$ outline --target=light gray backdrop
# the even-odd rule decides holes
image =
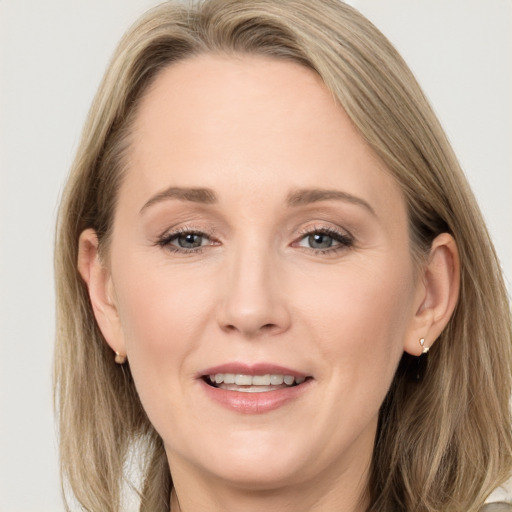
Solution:
[[[154,0],[0,0],[0,512],[57,512],[63,510],[59,495],[56,443],[51,401],[51,364],[54,327],[52,249],[55,215],[59,194],[74,153],[88,106],[115,45],[125,29],[143,11],[158,2]],[[418,77],[447,131],[484,211],[510,284],[512,273],[512,50],[512,0],[352,0],[353,4],[371,19],[400,50]]]

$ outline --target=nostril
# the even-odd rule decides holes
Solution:
[[[280,329],[277,325],[273,323],[269,323],[256,327],[253,326],[249,328],[247,326],[243,326],[245,328],[240,328],[235,325],[231,324],[227,324],[223,326],[223,330],[230,332],[242,332],[249,335],[257,335],[257,333],[267,332],[268,333]]]
[[[218,310],[216,319],[218,324],[225,333],[238,333],[244,336],[251,337],[257,337],[262,334],[271,335],[286,331],[289,327],[290,323],[290,317],[287,308],[282,304],[273,304],[261,301],[256,301],[257,297],[250,302],[247,298],[232,297],[231,300],[220,304]]]

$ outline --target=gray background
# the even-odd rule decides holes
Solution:
[[[0,0],[0,512],[51,512],[63,510],[59,494],[55,428],[52,415],[51,366],[54,325],[52,250],[55,216],[60,191],[75,150],[88,107],[113,49],[123,32],[138,15],[158,2],[151,0]],[[396,45],[417,75],[441,120],[475,191],[487,220],[510,285],[512,273],[512,200],[512,0],[352,0],[353,4],[371,19]]]

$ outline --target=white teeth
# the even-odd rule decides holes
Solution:
[[[252,379],[252,385],[257,386],[269,386],[271,382],[271,376],[267,374],[268,375],[258,376],[253,376]]]
[[[235,384],[239,386],[244,385],[248,386],[252,385],[252,376],[248,375],[238,374],[235,377]],[[216,377],[216,382],[219,383],[217,379],[221,376],[223,377],[223,375],[221,374],[217,374]],[[223,382],[223,378],[222,379]]]
[[[235,382],[235,374],[226,373],[225,375],[224,373],[224,383],[227,384],[234,384]]]
[[[284,376],[282,375],[271,375],[270,378],[270,383],[273,385],[279,385],[283,384],[284,380]]]
[[[306,379],[305,377],[296,377],[289,375],[272,374],[260,375],[237,374],[229,373],[218,373],[209,375],[209,378],[212,383],[219,384],[233,384],[237,386],[279,386],[283,384],[290,386],[303,383]]]
[[[291,385],[294,383],[295,379],[293,376],[284,376],[284,382],[285,384],[290,386]]]

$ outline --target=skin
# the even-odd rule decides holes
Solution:
[[[455,243],[447,234],[437,237],[425,267],[414,268],[408,235],[406,206],[401,191],[314,72],[293,63],[254,56],[227,57],[204,55],[175,64],[162,71],[141,102],[133,130],[128,166],[119,194],[108,261],[99,261],[95,233],[89,229],[81,235],[79,269],[88,285],[98,324],[113,350],[126,354],[145,410],[164,442],[175,486],[172,510],[243,511],[364,511],[367,503],[366,487],[379,410],[404,350],[419,355],[421,337],[431,346],[447,322],[456,302],[458,265]],[[209,367],[230,362],[271,363],[291,368],[310,377],[307,389],[296,399],[263,414],[244,414],[222,406],[205,395],[198,373]],[[194,197],[165,197],[169,187],[208,188],[216,202],[197,202]],[[346,196],[313,201],[305,194],[290,205],[290,196],[306,188],[341,192]],[[202,244],[198,251],[178,246],[187,240],[182,231],[206,234],[193,238]],[[323,234],[323,250],[311,236]]]

